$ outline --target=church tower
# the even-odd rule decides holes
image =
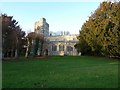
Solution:
[[[46,21],[46,19],[42,17],[40,20],[40,21],[35,22],[34,26],[34,30],[36,33],[43,34],[45,36],[49,36],[49,25]]]

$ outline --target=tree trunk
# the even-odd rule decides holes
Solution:
[[[40,51],[40,56],[44,55],[42,54],[43,52],[43,43],[41,43],[40,48],[41,46]]]
[[[29,51],[29,47],[30,43],[28,37],[27,40],[27,44],[29,45],[27,45],[25,57],[27,58],[28,56]]]
[[[18,52],[16,48],[15,53],[15,57],[18,57]]]

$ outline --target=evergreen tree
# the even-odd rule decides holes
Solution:
[[[0,16],[2,19],[2,51],[3,49],[2,53],[4,57],[12,57],[17,56],[18,53],[19,55],[21,51],[22,53],[24,42],[23,44],[24,35],[25,37],[25,32],[23,31],[22,30],[18,24],[17,26],[18,22],[14,19],[13,20],[13,16],[8,16],[5,14],[1,14],[1,16]]]
[[[80,42],[75,45],[78,47],[76,47],[81,53],[90,54],[86,51],[91,51],[89,52],[93,55],[99,55],[120,57],[120,14],[120,2],[113,2],[115,3],[109,2],[102,2],[98,8],[95,11],[89,18],[83,25],[81,29],[80,34],[78,37],[79,41]],[[86,52],[86,53],[84,52],[85,50]],[[87,49],[90,48],[89,50]]]

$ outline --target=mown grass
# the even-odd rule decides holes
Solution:
[[[86,56],[66,56],[62,57],[58,56],[54,56],[44,59],[39,59],[31,58],[27,59],[21,58],[17,60],[11,60],[3,61],[2,64],[2,71],[3,69],[2,76],[2,80],[3,88],[117,88],[118,86],[118,61],[114,59],[103,58]]]

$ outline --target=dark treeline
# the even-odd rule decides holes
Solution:
[[[101,56],[116,57],[120,57],[120,2],[113,2],[115,3],[109,2],[102,2],[98,8],[95,11],[83,25],[80,31],[80,33],[78,37],[79,41],[80,42],[75,45],[76,49],[77,47],[78,52],[81,52],[83,56],[84,55],[88,55]]]
[[[5,14],[1,14],[1,16],[0,16],[2,19],[2,53],[3,57],[16,57],[14,56],[18,57],[16,56],[21,55],[24,53],[25,53],[25,51],[23,47],[23,46],[25,42],[25,32],[23,31],[22,30],[18,24],[18,23],[14,18],[13,20],[13,16],[8,16]]]
[[[30,32],[26,37],[25,34],[27,34],[23,31],[22,30],[20,26],[19,24],[18,26],[18,22],[14,19],[13,20],[13,16],[9,16],[5,14],[1,14],[0,18],[2,18],[2,58],[11,57],[16,57],[23,56],[27,57],[31,55],[33,56],[37,56],[38,51],[40,52],[40,56],[44,55],[43,54],[43,45],[45,42],[45,40],[44,35],[33,32]]]

